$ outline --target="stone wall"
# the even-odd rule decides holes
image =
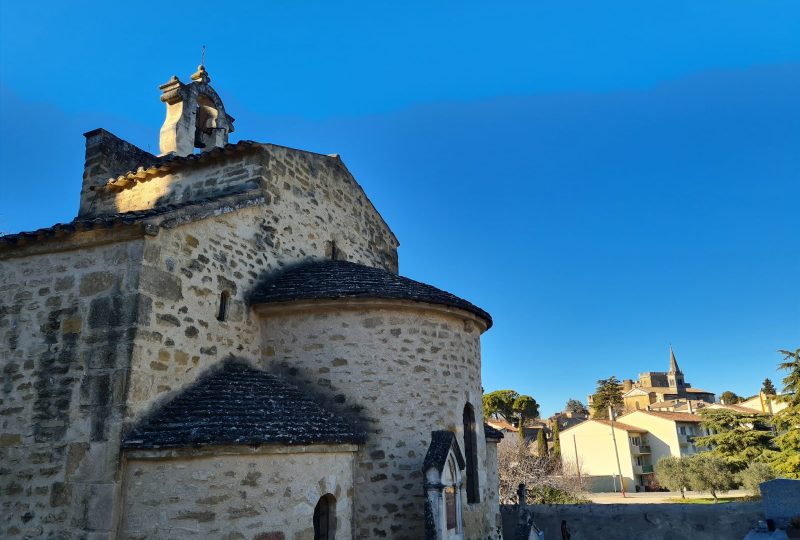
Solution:
[[[145,175],[124,190],[98,190],[91,204],[93,214],[109,214],[150,209],[168,204],[185,204],[228,193],[241,192],[260,186],[264,191],[275,222],[273,236],[288,246],[300,232],[295,227],[313,230],[318,242],[334,240],[343,250],[343,258],[355,261],[376,260],[375,265],[397,272],[397,239],[339,158],[265,144],[251,146],[242,151],[186,165],[177,169]],[[311,238],[303,238],[296,248],[301,249]]]
[[[489,538],[495,530],[494,514],[489,515],[492,493],[485,468],[486,444],[483,434],[479,323],[464,312],[449,312],[415,303],[365,306],[363,302],[342,301],[305,306],[307,310],[285,306],[263,312],[262,336],[265,367],[309,387],[315,387],[330,403],[339,405],[342,413],[358,413],[368,434],[367,441],[357,455],[355,514],[357,538],[376,538],[417,539],[423,537],[423,515],[424,495],[421,468],[432,430],[450,430],[455,432],[463,452],[463,410],[467,401],[473,405],[478,425],[478,456],[481,503],[463,505],[466,539]]]
[[[486,484],[487,515],[489,519],[489,524],[493,526],[498,538],[502,538],[502,519],[500,511],[499,496],[499,481],[498,460],[497,462],[498,442],[486,441],[486,475],[487,479]]]
[[[561,521],[565,519],[572,540],[593,540],[599,538],[606,540],[627,540],[637,538],[659,540],[727,540],[744,538],[763,516],[761,503],[757,502],[714,504],[633,504],[545,505],[531,505],[535,523],[545,534],[545,539],[561,538]]]
[[[73,531],[108,531],[113,525],[113,500],[116,492],[119,439],[125,405],[128,365],[136,324],[146,318],[147,300],[137,293],[143,242],[138,240],[52,254],[7,259],[0,261],[0,355],[3,381],[0,403],[0,537],[40,536],[69,537]]]
[[[205,455],[178,456],[166,459],[155,459],[159,454],[152,451],[146,459],[143,452],[134,453],[126,460],[124,513],[119,538],[126,540],[216,538],[228,540],[314,540],[313,519],[315,505],[324,494],[332,494],[336,500],[336,539],[352,539],[353,452],[356,448],[348,445],[330,446],[321,445],[295,448],[264,448],[248,455],[238,455],[239,448],[228,449],[238,454],[226,454],[225,449],[209,448],[204,450]]]
[[[312,204],[308,198],[297,198],[289,189],[284,195],[268,197],[268,202],[195,221],[180,220],[163,222],[157,235],[147,237],[142,270],[142,293],[151,299],[153,314],[138,333],[131,368],[130,412],[133,418],[152,406],[155,401],[169,397],[193,381],[200,372],[229,355],[256,359],[260,357],[259,328],[246,304],[248,295],[262,279],[283,266],[305,260],[329,258],[334,238],[339,257],[374,266],[386,266],[386,252],[375,247],[380,243],[374,236],[355,235],[348,231],[351,217],[328,203]],[[222,292],[229,295],[226,321],[217,320]],[[364,230],[365,235],[377,232]]]
[[[245,304],[246,294],[269,272],[301,260],[330,257],[334,248],[338,257],[397,271],[396,239],[339,159],[277,147],[266,148],[233,160],[213,163],[143,182],[134,188],[84,202],[85,211],[93,214],[146,209],[159,204],[202,202],[148,219],[147,226],[122,226],[30,240],[23,245],[4,248],[0,270],[0,350],[4,381],[0,406],[1,536],[32,535],[54,531],[106,531],[113,526],[120,434],[125,424],[193,381],[202,370],[230,354],[253,358],[260,357],[259,329]],[[216,321],[221,291],[231,294],[226,321]],[[253,187],[250,192],[210,201],[200,198]],[[241,205],[235,201],[248,196],[261,202]]]

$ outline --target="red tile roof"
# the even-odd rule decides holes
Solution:
[[[613,424],[614,427],[620,429],[627,431],[636,432],[646,433],[649,431],[646,429],[637,427],[627,424],[620,422],[615,421]],[[589,421],[597,422],[606,425],[611,426],[612,424],[611,420],[599,419],[593,419]]]
[[[665,419],[677,422],[699,423],[704,420],[698,415],[681,412],[655,411],[639,410],[638,412]]]
[[[704,390],[697,388],[693,388],[689,387],[691,388],[686,388],[686,392],[689,393],[700,393],[714,395],[714,394],[715,393]]]
[[[489,419],[484,422],[497,430],[504,430],[514,432],[518,432],[518,428],[505,420],[501,419]]]

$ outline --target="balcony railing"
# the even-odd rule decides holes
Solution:
[[[678,433],[678,440],[680,445],[687,445],[691,443],[692,443],[693,437],[694,436],[690,435]]]
[[[635,474],[648,474],[653,472],[653,465],[649,464],[643,465],[634,464],[633,469]]]
[[[631,444],[631,450],[633,454],[650,454],[651,450],[649,445],[639,445]]]

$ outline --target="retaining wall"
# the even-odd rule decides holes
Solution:
[[[612,540],[646,539],[651,540],[734,540],[743,538],[763,515],[761,502],[737,502],[720,504],[605,504],[567,505],[530,505],[537,527],[544,531],[546,540],[561,540],[561,521],[566,520],[571,540],[597,539]],[[503,507],[504,538],[513,539],[513,528],[508,528],[515,519],[508,519],[508,512],[514,512],[513,507]]]

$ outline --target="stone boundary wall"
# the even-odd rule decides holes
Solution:
[[[736,502],[720,504],[597,504],[575,505],[531,505],[535,523],[544,533],[547,540],[561,538],[561,521],[566,520],[571,540],[595,539],[612,540],[646,539],[651,540],[728,540],[744,538],[752,527],[764,516],[761,502]],[[505,538],[513,538],[513,529],[516,513],[511,505],[502,507]]]

